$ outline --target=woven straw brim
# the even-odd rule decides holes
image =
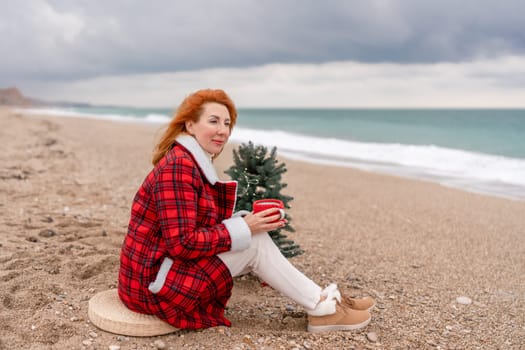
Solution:
[[[94,325],[103,330],[116,334],[141,337],[146,336],[154,336],[166,334],[174,332],[178,330],[155,316],[142,314],[131,311],[124,305],[118,296],[117,288],[100,292],[91,298],[88,305],[88,317]]]

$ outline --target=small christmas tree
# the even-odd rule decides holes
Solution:
[[[267,148],[261,145],[255,146],[251,141],[247,144],[241,144],[237,150],[233,150],[234,165],[224,172],[238,182],[238,186],[236,210],[245,210],[252,211],[252,204],[255,200],[272,198],[283,201],[285,208],[290,208],[289,203],[294,197],[281,194],[280,191],[288,185],[285,183],[281,183],[281,175],[287,171],[284,163],[278,164],[276,157],[276,147],[273,147],[269,155]],[[291,219],[286,213],[288,224],[281,229],[269,232],[270,236],[278,247],[283,255],[288,258],[296,256],[303,253],[298,244],[288,238],[280,230],[284,230],[295,233],[295,229],[290,225]]]

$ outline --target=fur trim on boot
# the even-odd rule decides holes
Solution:
[[[332,283],[324,289],[321,293],[321,297],[325,297],[325,300],[319,302],[315,308],[311,310],[307,310],[307,313],[312,316],[322,316],[334,314],[336,311],[336,304],[341,302],[341,295],[335,283]]]

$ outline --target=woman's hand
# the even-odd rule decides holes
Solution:
[[[272,231],[285,226],[287,222],[287,219],[278,220],[281,218],[281,214],[278,208],[270,208],[259,212],[255,214],[253,212],[243,217],[249,227],[252,234],[262,233],[265,232]]]

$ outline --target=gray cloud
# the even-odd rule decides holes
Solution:
[[[71,80],[100,76],[179,71],[216,67],[247,67],[270,63],[316,63],[340,61],[415,63],[468,61],[475,58],[525,54],[525,23],[519,14],[525,13],[525,3],[518,0],[483,1],[465,0],[460,2],[451,0],[433,1],[414,0],[322,1],[295,0],[155,1],[94,0],[90,1],[42,0],[21,1],[7,0],[0,14],[0,46],[2,50],[0,69],[0,86],[27,80]]]

